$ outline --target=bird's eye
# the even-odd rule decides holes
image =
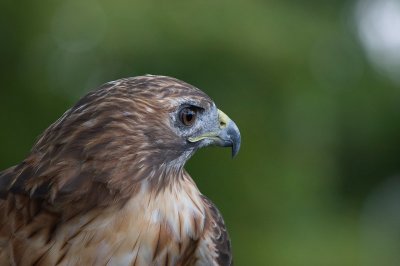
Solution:
[[[197,110],[193,108],[188,107],[184,107],[180,112],[180,119],[182,123],[186,126],[192,126],[196,120],[197,116]]]

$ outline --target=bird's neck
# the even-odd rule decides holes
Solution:
[[[196,239],[201,233],[204,228],[205,214],[204,205],[202,201],[202,196],[197,187],[185,170],[179,172],[179,176],[173,177],[174,180],[165,184],[162,188],[158,187],[154,187],[154,183],[146,181],[141,181],[141,187],[137,194],[127,201],[124,208],[127,212],[132,214],[141,213],[144,220],[151,225],[166,225],[174,238],[179,239],[182,237],[184,232],[191,238]]]

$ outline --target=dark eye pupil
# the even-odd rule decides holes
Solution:
[[[186,118],[185,116],[186,120],[186,121],[190,122],[193,118],[193,114],[190,113],[186,114]]]
[[[193,124],[195,120],[196,116],[196,112],[193,110],[189,108],[184,108],[181,112],[181,120],[184,125],[189,126]]]

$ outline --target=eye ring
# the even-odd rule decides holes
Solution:
[[[179,114],[180,121],[181,121],[183,125],[188,126],[192,126],[195,122],[197,118],[197,110],[193,108],[187,107],[186,107],[182,109]]]

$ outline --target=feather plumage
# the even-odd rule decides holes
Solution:
[[[187,141],[188,136],[194,134],[210,123],[199,120],[197,128],[185,128],[178,124],[176,113],[182,105],[193,104],[209,113],[203,120],[215,119],[215,105],[209,97],[198,89],[184,82],[169,77],[147,76],[123,79],[108,83],[86,95],[41,135],[24,161],[0,173],[0,265],[228,265],[232,264],[230,241],[221,215],[213,203],[202,195],[189,175],[183,168],[185,162],[199,148],[206,144],[192,144]]]

